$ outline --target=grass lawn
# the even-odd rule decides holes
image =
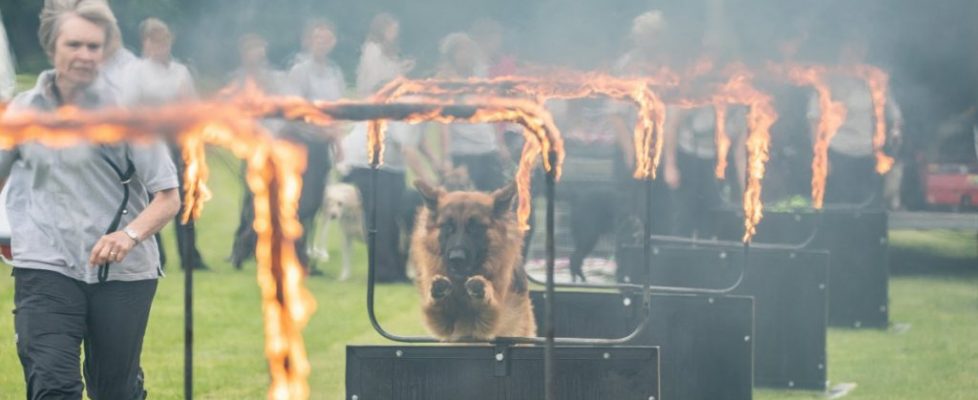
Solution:
[[[24,74],[18,74],[16,77],[16,82],[17,92],[23,91],[29,89],[33,87],[36,81],[36,75]]]
[[[834,329],[829,333],[829,375],[832,383],[850,382],[859,385],[846,399],[974,399],[978,394],[978,274],[974,234],[894,232],[891,239],[894,249],[894,275],[891,281],[891,320],[911,325],[903,334],[889,331]],[[195,274],[195,397],[205,399],[263,399],[268,381],[263,353],[263,329],[253,263],[241,271],[234,271],[224,259],[229,252],[231,236],[238,219],[240,188],[237,172],[238,162],[224,152],[211,152],[213,199],[206,207],[198,232],[200,247],[212,271]],[[355,258],[355,275],[348,283],[336,282],[337,264],[326,265],[327,275],[307,281],[318,302],[318,309],[304,333],[313,371],[310,381],[315,399],[341,399],[343,394],[345,344],[386,343],[371,328],[365,312],[365,253],[360,245]],[[183,274],[171,265],[159,288],[146,338],[143,362],[152,399],[176,399],[182,396],[183,335],[182,310]],[[415,290],[407,285],[388,285],[378,288],[378,310],[387,329],[406,334],[422,333]],[[0,319],[0,399],[23,397],[22,373],[13,344],[11,314]],[[822,399],[821,393],[756,390],[757,399]],[[0,275],[0,310],[11,310],[13,281],[5,272]],[[177,260],[171,229],[167,229],[165,239],[170,260]]]

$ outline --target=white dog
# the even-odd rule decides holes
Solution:
[[[364,242],[364,230],[362,216],[362,205],[358,191],[355,186],[344,183],[329,184],[326,191],[324,208],[325,212],[325,219],[319,227],[315,240],[309,251],[311,257],[323,262],[328,262],[330,257],[327,247],[327,238],[329,225],[335,221],[339,222],[343,238],[342,247],[342,269],[338,280],[345,281],[350,277],[351,267],[352,246],[355,241]]]

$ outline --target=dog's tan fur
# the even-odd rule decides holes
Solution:
[[[521,266],[522,234],[519,230],[514,213],[508,209],[501,213],[494,212],[501,202],[511,203],[515,190],[513,185],[490,194],[478,192],[446,192],[440,188],[436,189],[417,181],[418,188],[426,199],[427,205],[418,213],[411,251],[412,260],[417,272],[416,283],[422,297],[422,307],[426,325],[433,335],[445,341],[474,340],[489,340],[496,337],[535,336],[536,328],[528,292],[526,278]],[[476,273],[464,281],[452,281],[441,256],[439,232],[445,218],[474,219],[487,226],[487,257]]]

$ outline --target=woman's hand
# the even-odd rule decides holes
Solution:
[[[112,233],[102,236],[93,248],[90,258],[89,263],[93,267],[108,263],[116,263],[121,262],[137,243],[125,233],[121,231],[117,231]]]

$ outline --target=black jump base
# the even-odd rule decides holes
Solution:
[[[746,257],[742,245],[700,245],[654,244],[652,250],[652,282],[657,285],[709,288],[722,288],[730,286],[743,274],[743,279],[729,294],[753,297],[755,310],[754,384],[758,386],[791,389],[825,390],[827,377],[826,340],[829,281],[828,273],[829,253],[821,251],[752,247]],[[623,263],[620,267],[625,275],[645,279],[645,274],[641,266],[642,248],[626,248],[621,252]],[[664,353],[668,348],[662,343]]]
[[[680,294],[653,294],[652,299],[650,324],[631,344],[657,346],[661,349],[662,400],[709,400],[716,399],[739,400],[752,398],[753,301],[750,297]],[[556,336],[562,337],[613,338],[624,337],[633,331],[641,317],[642,293],[592,292],[559,291],[554,299]],[[531,294],[539,327],[542,322],[543,293],[535,291]]]
[[[758,225],[754,243],[790,244],[807,243],[806,249],[821,249],[830,251],[829,278],[829,322],[830,326],[857,328],[888,328],[888,289],[889,267],[888,242],[888,217],[885,211],[870,210],[826,209],[818,213],[765,212],[764,218]],[[743,218],[735,211],[724,211],[717,214],[720,237],[727,240],[739,240],[743,230]]]
[[[544,398],[544,384],[543,347],[531,345],[495,346],[491,344],[473,345],[446,344],[418,346],[347,346],[346,400],[523,400]],[[555,349],[557,398],[563,400],[593,400],[597,399],[638,400],[660,399],[659,388],[659,351],[657,347],[607,346],[571,347],[557,345]]]

